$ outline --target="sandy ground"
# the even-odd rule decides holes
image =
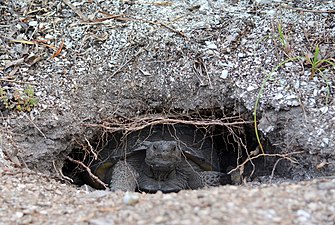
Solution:
[[[96,122],[119,115],[133,116],[157,108],[163,110],[173,108],[188,110],[199,106],[205,109],[213,107],[212,102],[223,108],[229,103],[228,98],[237,99],[248,110],[252,110],[264,77],[277,65],[289,57],[313,55],[316,45],[320,44],[322,60],[334,58],[334,1],[288,1],[289,7],[279,0],[273,5],[267,1],[176,1],[169,5],[160,5],[155,2],[109,1],[0,1],[0,84],[9,102],[18,105],[13,96],[15,91],[23,93],[27,85],[32,85],[39,104],[29,112],[16,112],[5,110],[4,101],[0,105],[1,116],[0,138],[0,224],[193,224],[335,224],[335,178],[331,177],[293,183],[269,184],[263,185],[252,183],[241,186],[224,186],[205,190],[185,191],[169,194],[148,194],[99,191],[91,191],[73,186],[27,169],[10,169],[6,167],[5,154],[13,161],[17,160],[16,155],[32,168],[47,172],[54,169],[53,162],[65,152],[70,153],[69,143],[75,136],[85,137],[81,121]],[[289,120],[290,111],[281,117],[276,115],[263,116],[268,122],[261,127],[273,139],[273,143],[292,149],[303,149],[306,155],[301,156],[299,171],[308,175],[316,167],[327,170],[328,174],[334,174],[334,125],[335,121],[334,80],[333,71],[329,65],[324,69],[322,77],[317,74],[311,81],[311,66],[305,61],[286,63],[284,68],[276,73],[266,86],[260,103],[262,111],[269,108],[283,112],[289,108],[301,108],[304,112]],[[278,137],[275,124],[289,121],[280,132]],[[278,25],[284,28],[284,47],[280,41]],[[308,164],[307,156],[313,157],[313,163]]]
[[[89,191],[84,188],[79,189],[48,177],[28,170],[6,169],[1,172],[0,185],[0,194],[1,208],[0,212],[1,224],[93,224],[97,225],[118,224],[305,224],[330,224],[334,224],[335,218],[335,178],[326,178],[296,183],[286,183],[271,185],[224,186],[217,188],[211,188],[206,190],[182,191],[178,193],[164,194],[160,193],[148,194],[101,191]]]

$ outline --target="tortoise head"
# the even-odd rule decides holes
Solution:
[[[146,153],[145,162],[150,168],[152,172],[155,179],[161,181],[168,179],[169,175],[173,172],[178,164],[182,158],[182,153],[176,141],[155,141],[151,142],[145,142],[146,147]]]

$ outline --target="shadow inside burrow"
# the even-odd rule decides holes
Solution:
[[[188,166],[193,170],[200,173],[204,171],[209,172],[214,171],[222,175],[225,179],[220,180],[220,185],[231,184],[241,184],[243,180],[253,180],[260,176],[273,175],[274,158],[256,157],[252,160],[253,154],[260,154],[257,141],[255,137],[254,128],[251,122],[240,116],[234,116],[228,117],[218,110],[213,116],[212,110],[204,110],[199,114],[190,114],[186,117],[176,116],[163,117],[149,116],[139,119],[124,121],[113,120],[100,125],[94,138],[90,140],[79,141],[72,151],[66,158],[62,171],[64,175],[72,179],[74,184],[80,186],[86,184],[96,189],[113,189],[112,179],[121,167],[115,166],[120,162],[124,162],[134,170],[131,177],[124,176],[119,177],[117,183],[130,179],[136,180],[136,187],[130,187],[131,191],[155,193],[156,191],[169,192],[177,192],[183,189],[197,189],[202,186],[185,183],[186,176],[173,170],[174,175],[168,175],[165,181],[155,177],[155,171],[149,168],[146,161],[146,154],[147,148],[145,143],[168,143],[172,142],[177,144],[184,158],[182,166],[177,165],[182,170]],[[266,142],[265,149],[273,149],[270,144]],[[147,177],[142,181],[139,177],[143,176]]]

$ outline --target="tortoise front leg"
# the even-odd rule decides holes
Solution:
[[[121,160],[114,165],[109,186],[111,191],[121,190],[124,191],[135,191],[137,186],[137,179],[139,176],[138,172],[134,169],[134,167],[124,161]]]
[[[198,172],[194,171],[189,178],[188,183],[190,189],[197,189],[205,187],[213,186],[217,186],[227,184],[231,184],[231,176],[227,174],[215,171],[206,171]]]
[[[179,179],[182,177],[176,177],[163,181],[158,181],[143,174],[138,180],[139,186],[139,191],[142,191],[151,193],[155,193],[158,191],[162,191],[163,193],[178,192],[183,189],[187,189],[187,179]]]

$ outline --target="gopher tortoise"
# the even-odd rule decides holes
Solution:
[[[101,151],[100,156],[101,160],[93,163],[91,167],[92,172],[104,182],[107,183],[112,191],[118,190],[129,191],[141,191],[153,193],[159,191],[166,192],[177,192],[184,189],[197,189],[209,186],[216,186],[231,183],[230,175],[220,172],[220,165],[217,151],[213,144],[212,138],[206,135],[206,130],[183,124],[175,124],[173,125],[158,125],[146,128],[139,131],[133,132],[123,137],[118,137],[111,139],[105,148]],[[91,186],[100,186],[91,180]]]

